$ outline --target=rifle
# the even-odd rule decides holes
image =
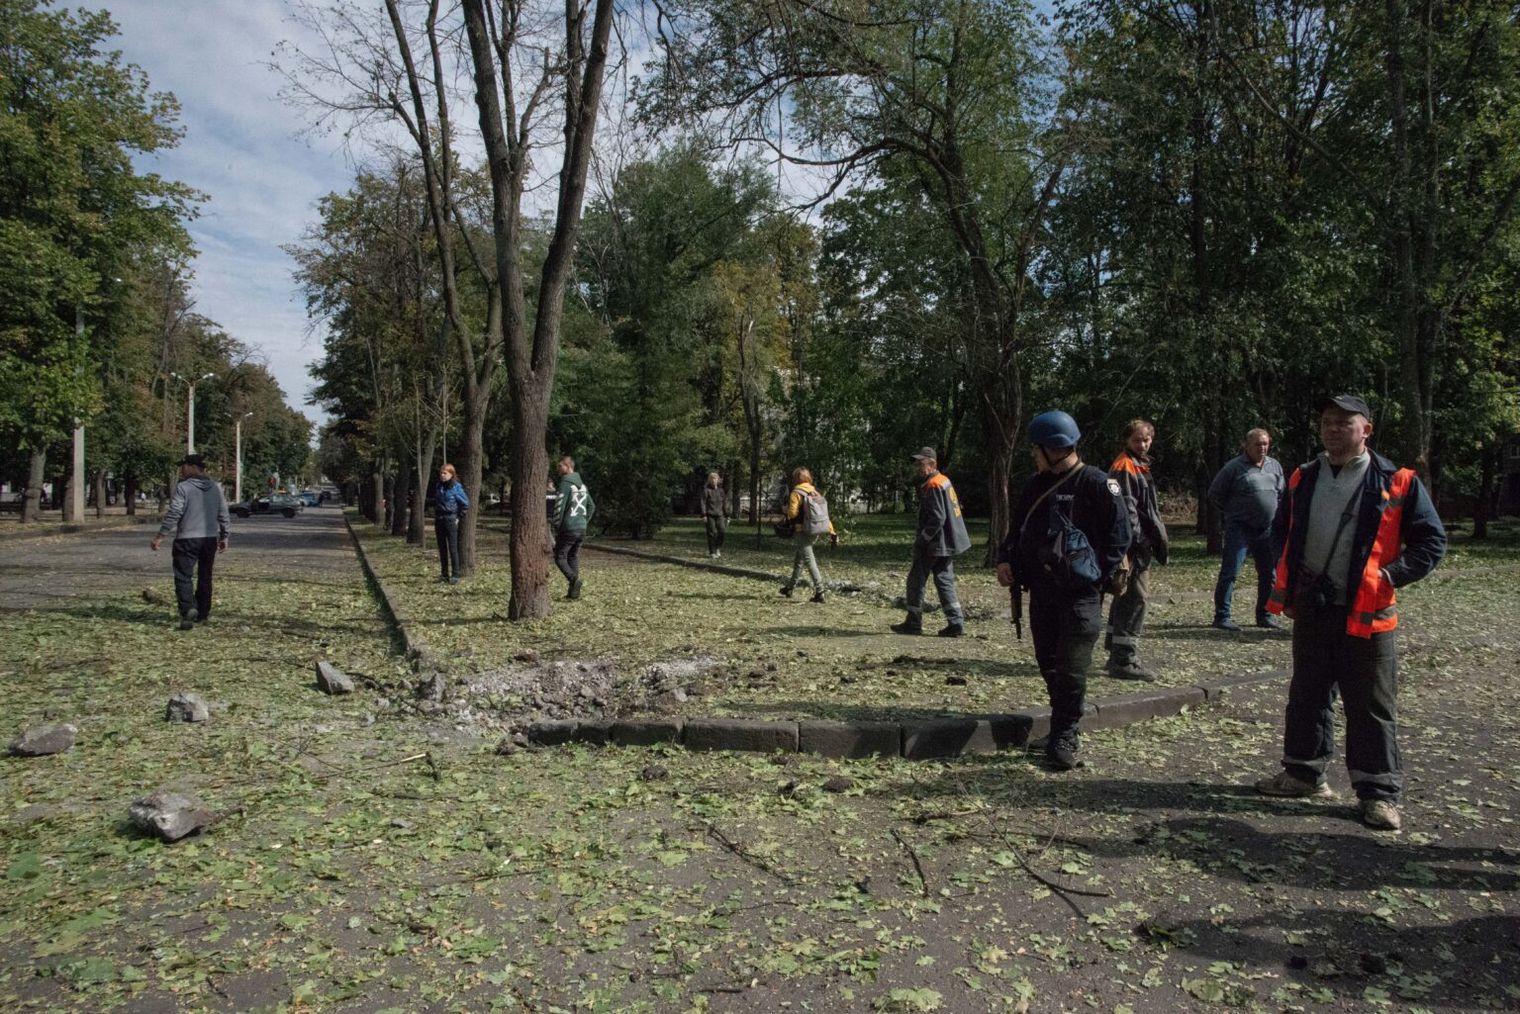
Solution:
[[[1011,602],[1011,611],[1012,621],[1015,627],[1017,640],[1022,640],[1023,622],[1023,613],[1021,587],[1016,577],[1009,587]]]

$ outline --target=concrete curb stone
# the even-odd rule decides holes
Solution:
[[[398,632],[405,653],[416,669],[430,668],[434,658],[432,651],[421,639],[412,634],[391,592],[370,560],[359,536],[353,526],[351,519],[345,511],[343,520],[357,553],[363,572],[378,590],[384,608]]]
[[[666,743],[680,743],[682,736],[684,723],[681,718],[649,718],[627,719],[613,722],[610,729],[610,739],[612,743],[624,746],[648,746]]]
[[[872,756],[902,756],[902,727],[899,723],[882,721],[862,721],[846,722],[815,720],[798,721],[799,740],[798,751],[832,757],[857,758]]]
[[[685,720],[681,743],[690,750],[731,750],[769,752],[777,750],[797,753],[799,737],[798,722],[716,718]]]

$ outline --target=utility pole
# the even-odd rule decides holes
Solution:
[[[234,502],[242,502],[241,490],[242,468],[241,437],[241,427],[244,420],[252,416],[252,411],[243,413],[236,421],[235,428],[235,483]]]
[[[192,380],[177,373],[171,373],[171,376],[185,383],[188,389],[187,420],[187,454],[195,453],[195,443],[194,439],[195,429],[195,388],[198,383],[213,378],[216,374],[208,372]]]

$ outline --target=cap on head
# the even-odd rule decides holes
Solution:
[[[1335,407],[1347,412],[1360,415],[1368,419],[1372,418],[1368,404],[1361,398],[1351,394],[1341,394],[1322,399],[1318,405],[1317,410],[1321,412],[1328,408]]]
[[[1036,446],[1056,448],[1074,448],[1081,438],[1081,432],[1074,418],[1066,412],[1055,410],[1038,414],[1030,422],[1028,432],[1030,442]]]
[[[929,460],[937,462],[937,454],[935,448],[924,446],[911,455],[912,460],[917,461]]]
[[[201,469],[206,469],[206,462],[204,456],[198,453],[192,453],[184,456],[180,463],[181,466],[188,465]]]

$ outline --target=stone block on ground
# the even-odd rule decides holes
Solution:
[[[818,720],[806,720],[798,723],[798,751],[831,757],[854,758],[873,756],[900,756],[902,747],[902,730],[898,722],[864,721],[842,722]]]
[[[213,820],[213,814],[196,798],[178,793],[160,790],[131,803],[129,818],[132,824],[144,832],[155,836],[167,843],[175,842],[208,826]]]
[[[903,722],[902,757],[915,760],[952,757],[968,754],[982,754],[995,752],[998,747],[991,719],[970,716]]]
[[[1048,737],[1050,732],[1051,709],[1047,706],[1038,706],[1021,709],[1008,716],[1029,723],[1025,741],[1022,745],[1026,747],[1035,741]]]
[[[198,723],[207,721],[210,716],[209,705],[199,694],[184,692],[177,692],[169,698],[166,708],[166,720],[172,722]]]
[[[578,722],[572,737],[573,741],[597,745],[605,745],[609,742],[612,723],[604,720],[587,720],[583,719]]]
[[[986,735],[990,736],[993,746],[998,750],[1021,749],[1027,746],[1034,723],[1033,717],[1026,711],[1011,713],[983,714],[971,716],[987,724]]]
[[[682,742],[690,750],[727,750],[769,752],[775,751],[794,752],[798,749],[798,722],[790,722],[736,719],[705,718],[689,720],[685,723]]]
[[[646,746],[680,741],[684,723],[680,718],[657,718],[625,719],[612,723],[610,730],[610,738],[613,743],[625,746]]]
[[[574,738],[578,724],[576,720],[545,720],[536,722],[528,726],[527,737],[530,743],[543,746],[561,745],[570,741]]]
[[[1178,714],[1186,706],[1194,706],[1204,702],[1206,693],[1199,687],[1154,688],[1155,689],[1114,697],[1107,697],[1095,702],[1097,713],[1083,718],[1082,727],[1092,729],[1120,728],[1147,719]]]
[[[328,662],[320,660],[317,664],[317,685],[322,691],[331,695],[352,693],[355,688],[352,678]]]
[[[77,730],[75,726],[66,724],[33,727],[26,730],[9,744],[8,750],[13,755],[27,757],[47,756],[67,751],[75,744]]]

